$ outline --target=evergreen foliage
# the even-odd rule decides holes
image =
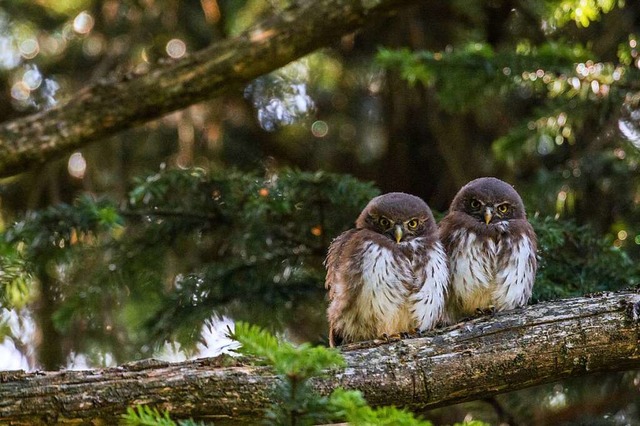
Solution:
[[[370,184],[360,182],[348,176],[287,170],[264,177],[243,173],[209,175],[198,169],[186,170],[164,170],[136,182],[125,205],[117,206],[109,200],[82,196],[72,205],[62,204],[32,213],[2,233],[3,271],[0,277],[2,303],[5,308],[22,308],[46,285],[53,294],[55,328],[72,343],[72,350],[85,353],[96,362],[105,350],[122,360],[152,355],[155,347],[165,341],[178,341],[187,352],[198,343],[203,326],[212,316],[229,313],[236,319],[250,318],[263,326],[279,329],[283,326],[273,321],[286,321],[286,300],[292,305],[323,298],[324,267],[322,263],[330,240],[352,224],[359,211],[378,190]],[[590,292],[620,289],[637,283],[640,277],[640,270],[623,249],[613,247],[610,239],[600,237],[587,226],[534,215],[531,219],[539,237],[540,266],[534,292],[534,301],[581,295]],[[280,354],[291,360],[281,343],[263,336],[257,355],[269,359],[270,354]],[[307,378],[318,371],[297,371],[305,366],[288,365],[283,360],[270,359],[271,363]],[[325,352],[303,347],[323,370]],[[237,307],[239,299],[253,306],[250,313]],[[324,317],[324,307],[314,304],[318,318]],[[251,348],[253,340],[242,343]]]
[[[319,375],[326,369],[344,366],[344,360],[337,350],[323,347],[313,347],[308,344],[297,346],[284,341],[280,341],[266,331],[256,326],[252,326],[242,323],[237,323],[232,337],[242,344],[241,353],[264,359],[267,365],[271,365],[281,378],[279,383],[274,392],[274,402],[269,410],[265,414],[265,418],[268,424],[279,425],[306,425],[328,423],[333,417],[330,398],[319,396],[310,388],[309,379]]]
[[[111,201],[83,196],[73,205],[62,204],[29,214],[2,234],[2,248],[7,254],[2,261],[11,264],[0,277],[3,299],[17,300],[44,286],[53,289],[54,324],[61,333],[73,333],[77,343],[76,351],[89,352],[91,347],[112,351],[118,360],[150,355],[155,345],[165,340],[176,340],[188,349],[197,343],[203,323],[214,315],[229,312],[242,319],[243,315],[256,319],[261,305],[265,313],[274,310],[268,305],[322,294],[324,273],[322,263],[330,239],[351,225],[364,204],[379,192],[371,184],[360,182],[348,176],[287,170],[265,176],[238,172],[210,175],[199,169],[164,170],[136,182],[125,205],[117,206]],[[256,309],[249,314],[233,306],[238,300],[255,301]]]
[[[148,406],[137,406],[135,409],[130,407],[127,409],[127,413],[122,416],[121,424],[128,426],[204,426],[204,423],[197,423],[192,420],[173,421],[170,417],[169,412],[165,410],[164,412],[160,413],[156,408],[152,408]]]
[[[538,301],[579,296],[594,292],[618,290],[637,285],[640,281],[640,265],[631,259],[625,251],[613,246],[610,238],[600,236],[587,226],[580,226],[572,221],[562,221],[549,217],[541,218],[535,217],[530,219],[538,236],[539,254],[539,267],[533,291],[533,300]]]
[[[520,27],[499,44],[484,34],[472,33],[462,41],[449,44],[442,50],[379,49],[377,62],[415,87],[422,87],[437,100],[438,106],[447,113],[476,120],[481,128],[489,122],[492,128],[490,147],[495,169],[507,174],[523,195],[527,205],[534,206],[542,216],[570,217],[580,224],[588,223],[599,233],[608,233],[612,244],[626,247],[631,257],[637,259],[640,254],[640,220],[637,213],[639,183],[637,173],[640,154],[638,150],[637,100],[638,62],[637,34],[622,30],[607,43],[599,43],[584,34],[596,34],[584,28],[602,19],[609,12],[622,14],[626,3],[613,0],[532,2],[521,11],[514,8],[504,26],[514,25],[509,30],[532,20],[542,23],[539,29],[527,31]],[[468,16],[480,11],[469,6]]]
[[[322,347],[313,347],[308,344],[296,346],[278,339],[263,329],[243,323],[237,323],[233,335],[242,345],[240,351],[244,354],[261,358],[277,372],[282,379],[274,393],[274,402],[265,417],[268,424],[279,425],[305,425],[341,421],[346,421],[354,425],[405,425],[426,426],[432,423],[416,419],[410,412],[392,407],[385,407],[374,409],[368,406],[360,392],[336,389],[327,398],[316,394],[309,385],[309,380],[322,374],[329,369],[336,369],[344,366],[344,360],[337,349]]]

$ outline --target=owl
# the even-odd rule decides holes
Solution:
[[[439,224],[439,235],[448,255],[450,275],[450,292],[447,302],[447,322],[451,323],[486,309],[500,311],[512,309],[526,305],[530,298],[537,268],[536,255],[537,244],[534,230],[527,220],[522,199],[511,185],[492,177],[484,177],[472,181],[460,189],[452,202],[448,214]]]
[[[443,318],[448,279],[447,259],[442,245],[438,239],[437,228],[432,212],[425,202],[416,196],[397,192],[392,192],[373,198],[357,218],[354,228],[346,231],[332,241],[325,263],[327,269],[326,284],[330,300],[327,314],[330,328],[329,339],[331,346],[432,328]]]

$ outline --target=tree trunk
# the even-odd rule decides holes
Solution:
[[[241,87],[261,75],[267,73],[334,41],[366,24],[390,16],[397,8],[415,3],[417,0],[319,0],[301,2],[252,27],[238,37],[216,43],[181,60],[162,65],[143,75],[125,75],[114,81],[104,81],[87,87],[52,109],[4,123],[0,127],[0,177],[16,174],[94,141],[201,101]]]
[[[627,370],[640,367],[639,334],[640,294],[630,291],[537,304],[527,308],[469,321],[422,337],[387,343],[366,342],[343,348],[347,366],[346,370],[329,372],[326,377],[315,380],[314,387],[325,395],[338,386],[361,390],[372,405],[397,405],[419,410],[458,403],[571,377],[594,373]],[[12,425],[66,423],[113,424],[126,407],[137,404],[150,404],[170,411],[175,418],[192,417],[227,423],[254,422],[271,402],[270,395],[277,379],[269,368],[243,365],[232,359],[214,358],[172,364],[149,360],[103,370],[25,373],[21,371],[0,373],[0,423]]]

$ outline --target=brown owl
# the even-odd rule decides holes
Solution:
[[[446,255],[437,235],[437,227],[430,209],[422,199],[408,194],[395,192],[373,198],[357,218],[355,229],[346,230],[331,243],[325,263],[327,269],[326,286],[329,291],[330,304],[327,311],[330,329],[329,339],[331,346],[418,330],[432,329],[443,317],[448,278]]]
[[[523,203],[518,193],[508,184],[491,176],[474,180],[462,187],[454,199],[447,215],[439,224],[439,234],[448,256],[451,276],[450,293],[447,303],[448,322],[454,322],[488,308],[500,311],[525,306],[531,297],[536,271],[536,238],[533,228],[527,220]]]

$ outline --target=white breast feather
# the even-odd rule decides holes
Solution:
[[[421,272],[418,276],[423,276],[423,281],[419,289],[412,297],[414,314],[418,329],[422,331],[434,328],[438,321],[443,319],[445,305],[445,301],[449,278],[449,272],[447,264],[447,257],[441,243],[437,242],[429,253]]]
[[[518,238],[517,241],[502,240],[496,243],[491,239],[482,244],[474,233],[465,234],[458,230],[452,239],[459,242],[453,247],[450,260],[451,280],[452,289],[463,313],[468,314],[473,313],[476,308],[485,308],[493,305],[498,310],[512,309],[525,305],[530,298],[535,276],[531,259],[535,254],[533,246],[527,238]],[[497,260],[498,253],[511,247],[511,253],[502,253],[510,258],[507,267],[500,270]]]
[[[495,260],[498,247],[492,242],[483,245],[477,238],[476,234],[471,232],[466,234],[462,231],[457,231],[453,238],[459,242],[452,251],[450,260],[451,280],[452,289],[459,299],[463,300],[463,305],[471,304],[480,306],[485,305],[484,299],[490,299],[490,288],[494,280],[493,274],[495,270]]]
[[[535,277],[532,259],[535,255],[535,251],[529,239],[525,238],[520,238],[512,243],[512,250],[510,256],[510,260],[506,268],[498,272],[496,280],[499,285],[496,287],[494,297],[497,309],[501,310],[514,308],[524,306],[530,298]]]
[[[398,259],[391,250],[373,243],[368,243],[364,250],[361,267],[362,273],[362,286],[357,303],[357,308],[350,313],[350,319],[344,322],[344,336],[368,336],[365,338],[375,338],[385,334],[394,334],[411,329],[413,320],[406,302],[409,291],[404,283],[411,283],[412,277],[409,261],[403,257]]]

